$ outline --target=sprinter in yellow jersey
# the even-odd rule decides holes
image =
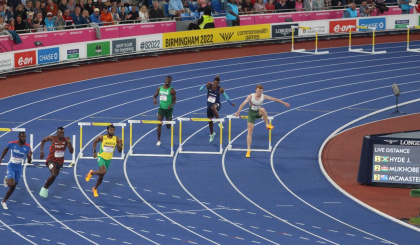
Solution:
[[[109,167],[116,146],[119,153],[123,152],[122,151],[122,141],[119,137],[114,135],[115,131],[115,127],[112,125],[107,126],[107,135],[100,136],[94,140],[93,145],[93,157],[98,158],[98,162],[99,170],[97,171],[90,170],[86,177],[87,183],[93,175],[98,175],[98,179],[96,185],[92,189],[94,197],[98,197],[97,189],[102,182],[104,177]],[[98,142],[101,142],[100,150],[98,154],[96,152],[96,146]]]

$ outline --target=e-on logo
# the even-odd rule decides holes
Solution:
[[[232,37],[234,33],[235,32],[230,32],[226,33],[219,33],[219,34],[225,42],[229,41]]]

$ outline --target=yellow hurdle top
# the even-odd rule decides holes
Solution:
[[[364,26],[356,26],[356,28],[361,29],[368,29],[368,27]]]
[[[25,128],[0,128],[0,131],[11,132],[25,132]]]
[[[298,27],[301,29],[307,29],[308,30],[312,28],[310,27]]]
[[[79,122],[78,125],[81,126],[107,126],[111,125],[116,126],[126,126],[126,123],[115,123],[99,122]]]

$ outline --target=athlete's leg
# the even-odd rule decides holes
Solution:
[[[103,180],[104,175],[106,174],[107,170],[105,165],[104,165],[100,166],[100,167],[98,171],[94,171],[90,174],[94,175],[98,175],[98,179],[96,184],[94,188],[95,189],[97,189],[99,187]]]
[[[2,201],[2,202],[6,202],[10,196],[11,196],[14,191],[16,187],[17,183],[16,183],[14,178],[8,178],[7,181],[7,183],[9,187],[9,189],[6,194],[3,200]]]
[[[248,125],[247,143],[247,150],[250,151],[251,149],[252,136],[253,132],[254,124],[249,122],[248,121],[247,127]]]
[[[161,133],[161,129],[162,125],[161,124],[157,124],[157,129],[158,141],[160,141]],[[163,121],[163,115],[158,115],[157,118],[159,121]]]
[[[266,125],[268,125],[268,116],[266,111],[262,106],[259,110],[259,114],[263,119]]]
[[[48,167],[51,173],[50,177],[47,180],[44,186],[45,189],[48,189],[55,180],[58,175],[59,175],[60,169],[61,168],[57,167],[55,163],[51,162],[49,162],[48,165]]]

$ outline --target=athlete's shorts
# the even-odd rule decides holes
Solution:
[[[173,108],[168,109],[164,109],[160,108],[158,110],[158,115],[162,116],[162,117],[167,119],[165,120],[172,120],[172,116]]]
[[[21,177],[22,169],[22,165],[20,164],[9,163],[7,167],[7,174],[6,174],[8,179],[14,179],[16,184],[19,183],[20,177]]]
[[[46,165],[49,169],[55,168],[54,167],[58,170],[61,170],[63,168],[63,164],[59,164],[52,161],[48,161],[47,160]]]
[[[110,160],[106,160],[99,156],[97,157],[98,161],[98,165],[99,167],[104,166],[106,167],[106,170],[108,170],[110,165],[111,159]]]
[[[250,123],[254,124],[256,119],[259,119],[263,116],[259,115],[259,110],[257,111],[249,109],[248,112],[248,117],[247,122]]]
[[[214,116],[213,110],[210,108],[215,104],[216,104],[216,109],[218,112],[221,108],[221,104],[219,103],[216,103],[212,104],[208,105],[207,110],[207,117],[209,118],[213,118]]]

